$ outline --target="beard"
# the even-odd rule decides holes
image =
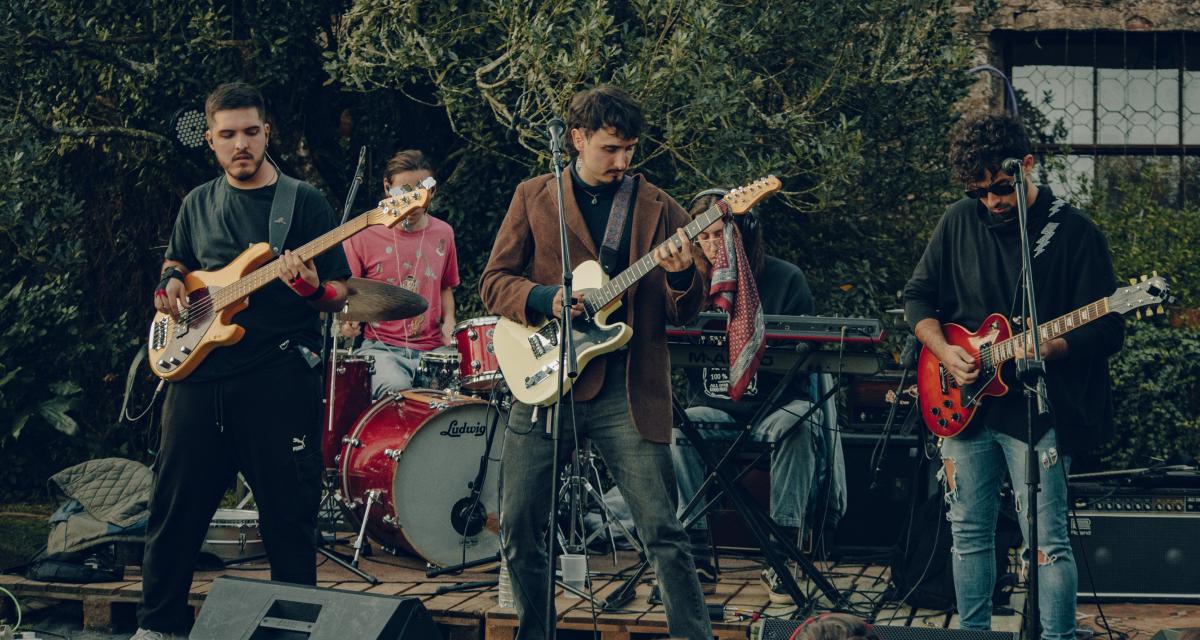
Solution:
[[[222,167],[229,176],[235,180],[241,182],[248,181],[256,176],[265,159],[265,154],[256,158],[251,154],[239,154],[234,161],[233,159]],[[246,155],[251,161],[251,167],[247,168],[234,168],[236,161],[245,159]]]

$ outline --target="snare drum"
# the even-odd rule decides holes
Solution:
[[[322,455],[325,469],[334,471],[337,467],[337,458],[343,446],[343,437],[347,435],[359,418],[372,403],[371,377],[374,373],[374,357],[364,355],[351,355],[347,350],[338,350],[334,355],[335,359],[326,372],[325,405],[322,427]]]
[[[459,322],[454,329],[454,337],[461,360],[459,367],[460,385],[465,390],[478,392],[492,390],[503,378],[494,351],[494,334],[498,320],[498,316],[487,316]]]
[[[348,440],[341,458],[339,498],[359,527],[366,518],[366,534],[390,551],[408,550],[432,563],[443,566],[487,558],[499,550],[498,448],[492,449],[481,493],[477,501],[470,498],[490,431],[503,419],[492,405],[476,398],[433,390],[409,390],[381,399],[362,417]]]
[[[240,509],[218,509],[215,513],[200,551],[213,555],[227,563],[264,555],[265,551],[259,532],[259,519],[257,511]]]
[[[459,388],[459,370],[460,354],[454,347],[442,346],[429,351],[420,352],[418,368],[423,378],[422,386],[433,389],[443,390]]]

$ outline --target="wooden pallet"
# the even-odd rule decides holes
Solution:
[[[515,634],[518,619],[513,609],[498,607],[495,588],[440,594],[437,589],[454,583],[455,578],[426,579],[419,560],[406,564],[393,558],[386,564],[378,562],[365,563],[363,568],[379,577],[381,584],[371,585],[329,562],[318,568],[319,587],[348,591],[419,598],[448,640],[510,640]],[[83,604],[83,626],[88,629],[109,631],[133,629],[135,607],[142,590],[141,576],[134,569],[120,582],[81,585],[32,581],[18,576],[0,575],[0,584],[23,601],[77,601]],[[880,601],[889,581],[888,568],[880,565],[818,563],[818,568],[848,600],[853,608],[878,624],[956,628],[959,620],[948,612],[923,610],[907,605]],[[668,634],[664,608],[647,602],[651,584],[646,580],[637,586],[635,597],[619,612],[592,614],[590,603],[560,589],[556,594],[557,626],[560,630],[597,631],[603,640],[630,640]],[[731,560],[722,562],[722,575],[715,594],[705,597],[710,604],[725,605],[726,619],[713,623],[714,637],[722,640],[748,637],[751,618],[764,616],[795,617],[795,605],[772,605],[758,577],[759,563],[747,560]],[[1153,633],[1164,626],[1200,626],[1200,605],[1105,605],[1105,609],[1121,631]],[[226,574],[261,580],[269,580],[269,571],[262,566],[248,570],[195,573],[188,601],[199,612],[215,579]],[[1017,591],[1007,613],[994,614],[993,625],[996,630],[1019,631],[1025,593]],[[620,585],[613,577],[595,579],[596,596],[602,600]],[[797,583],[821,610],[828,608],[811,580],[802,579]],[[1085,627],[1098,628],[1094,605],[1080,605],[1080,615]],[[634,563],[631,554],[617,568],[599,561],[593,564],[593,571],[613,571]],[[473,581],[481,576],[473,575],[462,578]],[[1141,619],[1153,621],[1139,627]],[[0,607],[8,600],[0,597]]]

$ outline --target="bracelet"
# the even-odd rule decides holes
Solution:
[[[313,293],[305,297],[305,299],[311,302],[319,302],[334,299],[337,295],[337,291],[332,285],[325,281],[320,287],[315,289]]]

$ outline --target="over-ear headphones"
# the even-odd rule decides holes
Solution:
[[[751,209],[741,216],[734,216],[734,220],[738,223],[740,230],[747,235],[752,235],[757,229],[758,221],[753,209]],[[689,209],[694,206],[696,202],[705,197],[710,196],[716,196],[723,197],[729,193],[729,189],[718,187],[703,190],[695,195],[691,200],[689,204]]]

